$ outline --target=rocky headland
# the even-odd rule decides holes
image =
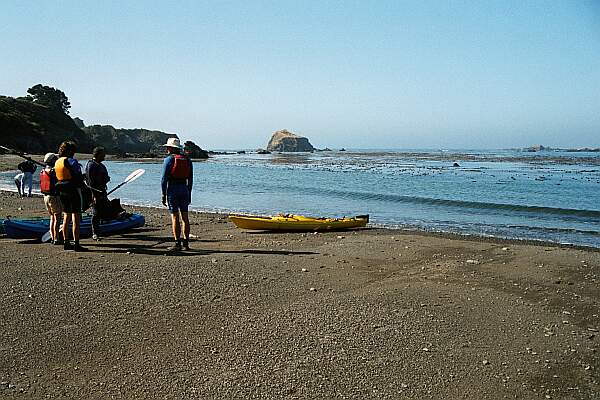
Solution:
[[[116,128],[110,125],[98,125],[86,126],[83,120],[77,117],[72,118],[69,114],[70,104],[65,94],[60,90],[46,86],[36,85],[28,90],[28,96],[14,98],[0,95],[0,145],[30,154],[43,154],[49,151],[56,151],[61,143],[66,140],[74,140],[78,145],[78,150],[83,153],[90,153],[95,146],[104,146],[109,154],[125,157],[140,157],[149,158],[161,156],[165,150],[161,147],[170,137],[179,137],[175,134],[139,128],[133,129]],[[192,158],[208,158],[208,152],[188,140],[185,144],[185,150]]]
[[[175,134],[152,130],[142,129],[128,129],[116,128],[110,125],[93,125],[84,127],[83,130],[94,143],[102,143],[109,153],[113,154],[128,153],[161,153],[161,145],[165,143],[170,138],[175,138],[179,137]]]

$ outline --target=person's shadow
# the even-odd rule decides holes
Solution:
[[[190,250],[172,251],[165,247],[167,243],[172,243],[173,238],[155,235],[147,235],[137,231],[115,236],[110,236],[99,242],[86,243],[86,247],[92,252],[103,253],[123,253],[159,256],[204,256],[212,254],[233,254],[288,255],[316,255],[316,252],[304,251],[252,249],[234,250],[202,249],[198,248],[199,243],[220,242],[222,240],[206,239],[195,240],[190,243],[192,248]],[[146,243],[132,243],[124,240],[142,241]],[[228,242],[232,240],[224,240]]]

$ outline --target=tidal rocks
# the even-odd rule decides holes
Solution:
[[[272,136],[267,146],[267,151],[290,152],[312,152],[316,149],[312,146],[307,138],[297,135],[284,129],[285,130],[276,131]]]

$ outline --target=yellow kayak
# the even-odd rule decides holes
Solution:
[[[229,215],[229,219],[239,228],[243,229],[256,230],[287,231],[313,231],[336,230],[363,227],[369,222],[369,215],[364,215],[348,218],[315,218],[298,215],[288,215],[268,216],[256,216],[234,215]]]

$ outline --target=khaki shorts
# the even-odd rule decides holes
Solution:
[[[63,210],[60,200],[59,196],[56,196],[44,195],[44,203],[49,214],[61,214]]]

